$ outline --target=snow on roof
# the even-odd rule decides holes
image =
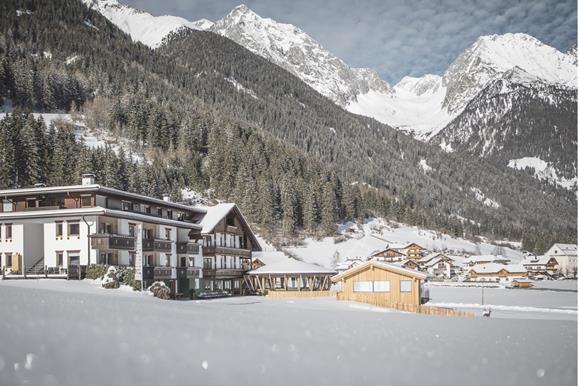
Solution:
[[[564,252],[568,255],[577,255],[577,245],[573,244],[562,244],[556,243],[558,244],[553,244],[555,245],[551,248],[555,247],[559,248],[562,252]]]
[[[488,261],[489,262],[506,261],[510,261],[510,259],[504,256],[500,255],[473,255],[465,258],[464,262],[466,263],[477,262],[484,262]]]
[[[370,260],[366,262],[341,273],[332,277],[332,281],[334,282],[338,281],[343,278],[351,276],[371,266],[388,271],[402,274],[407,276],[414,277],[420,279],[425,279],[426,275],[421,272],[414,270],[403,268],[397,265],[381,262],[374,260]]]
[[[511,273],[526,273],[527,271],[525,267],[521,264],[508,264],[490,263],[485,264],[479,264],[472,267],[469,271],[473,271],[476,273],[497,273],[501,271],[501,270],[505,270]]]
[[[254,270],[248,272],[249,275],[270,274],[335,274],[336,270],[331,270],[317,265],[308,263],[291,258],[286,258],[286,259],[270,264],[266,265]]]
[[[278,262],[289,258],[285,253],[278,251],[262,251],[260,252],[253,252],[251,257],[260,261],[266,265],[274,264]]]
[[[434,252],[436,253],[431,253],[417,260],[417,262],[422,263],[426,263],[438,256],[443,255],[440,253]]]
[[[388,247],[388,248],[377,250],[371,253],[371,255],[372,257],[381,253],[383,253],[389,250],[391,250],[401,255],[405,256],[406,254],[399,249],[403,249],[401,248],[396,248]]]
[[[522,261],[523,266],[524,265],[545,265],[554,257],[546,255],[538,256],[531,255],[529,256],[525,256]]]
[[[212,232],[213,230],[223,218],[225,218],[230,211],[235,207],[235,203],[222,203],[214,206],[206,207],[205,208],[207,211],[201,222],[203,234]]]

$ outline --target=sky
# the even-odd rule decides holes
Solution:
[[[521,32],[529,34],[550,45],[564,51],[577,43],[577,0],[567,0],[406,0],[245,0],[245,4],[260,16],[295,25],[306,32],[321,44],[352,67],[368,67],[377,70],[384,79],[393,85],[405,75],[418,76],[430,73],[441,74],[458,55],[476,41],[479,36],[512,32]],[[157,16],[166,14],[180,16],[192,21],[204,18],[214,21],[223,17],[242,0],[121,0],[119,1]]]

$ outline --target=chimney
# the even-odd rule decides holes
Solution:
[[[167,202],[171,202],[170,195],[168,193],[164,193],[163,196],[163,201]]]
[[[94,185],[95,183],[95,175],[91,173],[85,173],[87,174],[82,174],[82,184],[83,186],[90,185]]]

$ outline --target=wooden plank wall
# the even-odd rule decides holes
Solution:
[[[299,298],[326,297],[334,297],[337,293],[333,291],[307,291],[268,291],[266,298],[276,299]]]
[[[370,293],[362,293],[346,294],[342,292],[338,292],[336,295],[337,300],[348,300],[355,301],[381,307],[394,309],[407,312],[411,312],[430,315],[464,317],[474,317],[474,313],[465,311],[446,308],[403,303],[389,302],[382,297],[373,296],[376,294]]]

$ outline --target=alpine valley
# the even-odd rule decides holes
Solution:
[[[237,201],[248,218],[263,232],[333,234],[337,222],[377,216],[462,237],[519,240],[527,250],[541,250],[554,241],[576,242],[577,184],[577,50],[564,53],[522,33],[481,37],[453,61],[444,73],[404,78],[392,87],[370,68],[352,68],[297,27],[263,18],[242,4],[218,21],[190,21],[178,16],[154,16],[111,0],[57,0],[49,2],[10,0],[0,2],[0,103],[8,115],[0,123],[0,185],[4,187],[38,183],[69,184],[82,170],[93,169],[101,183],[157,196],[168,190],[178,200],[183,190],[194,189],[217,199]],[[61,113],[65,118],[47,123],[47,113]],[[98,146],[92,146],[87,133],[98,133]]]

